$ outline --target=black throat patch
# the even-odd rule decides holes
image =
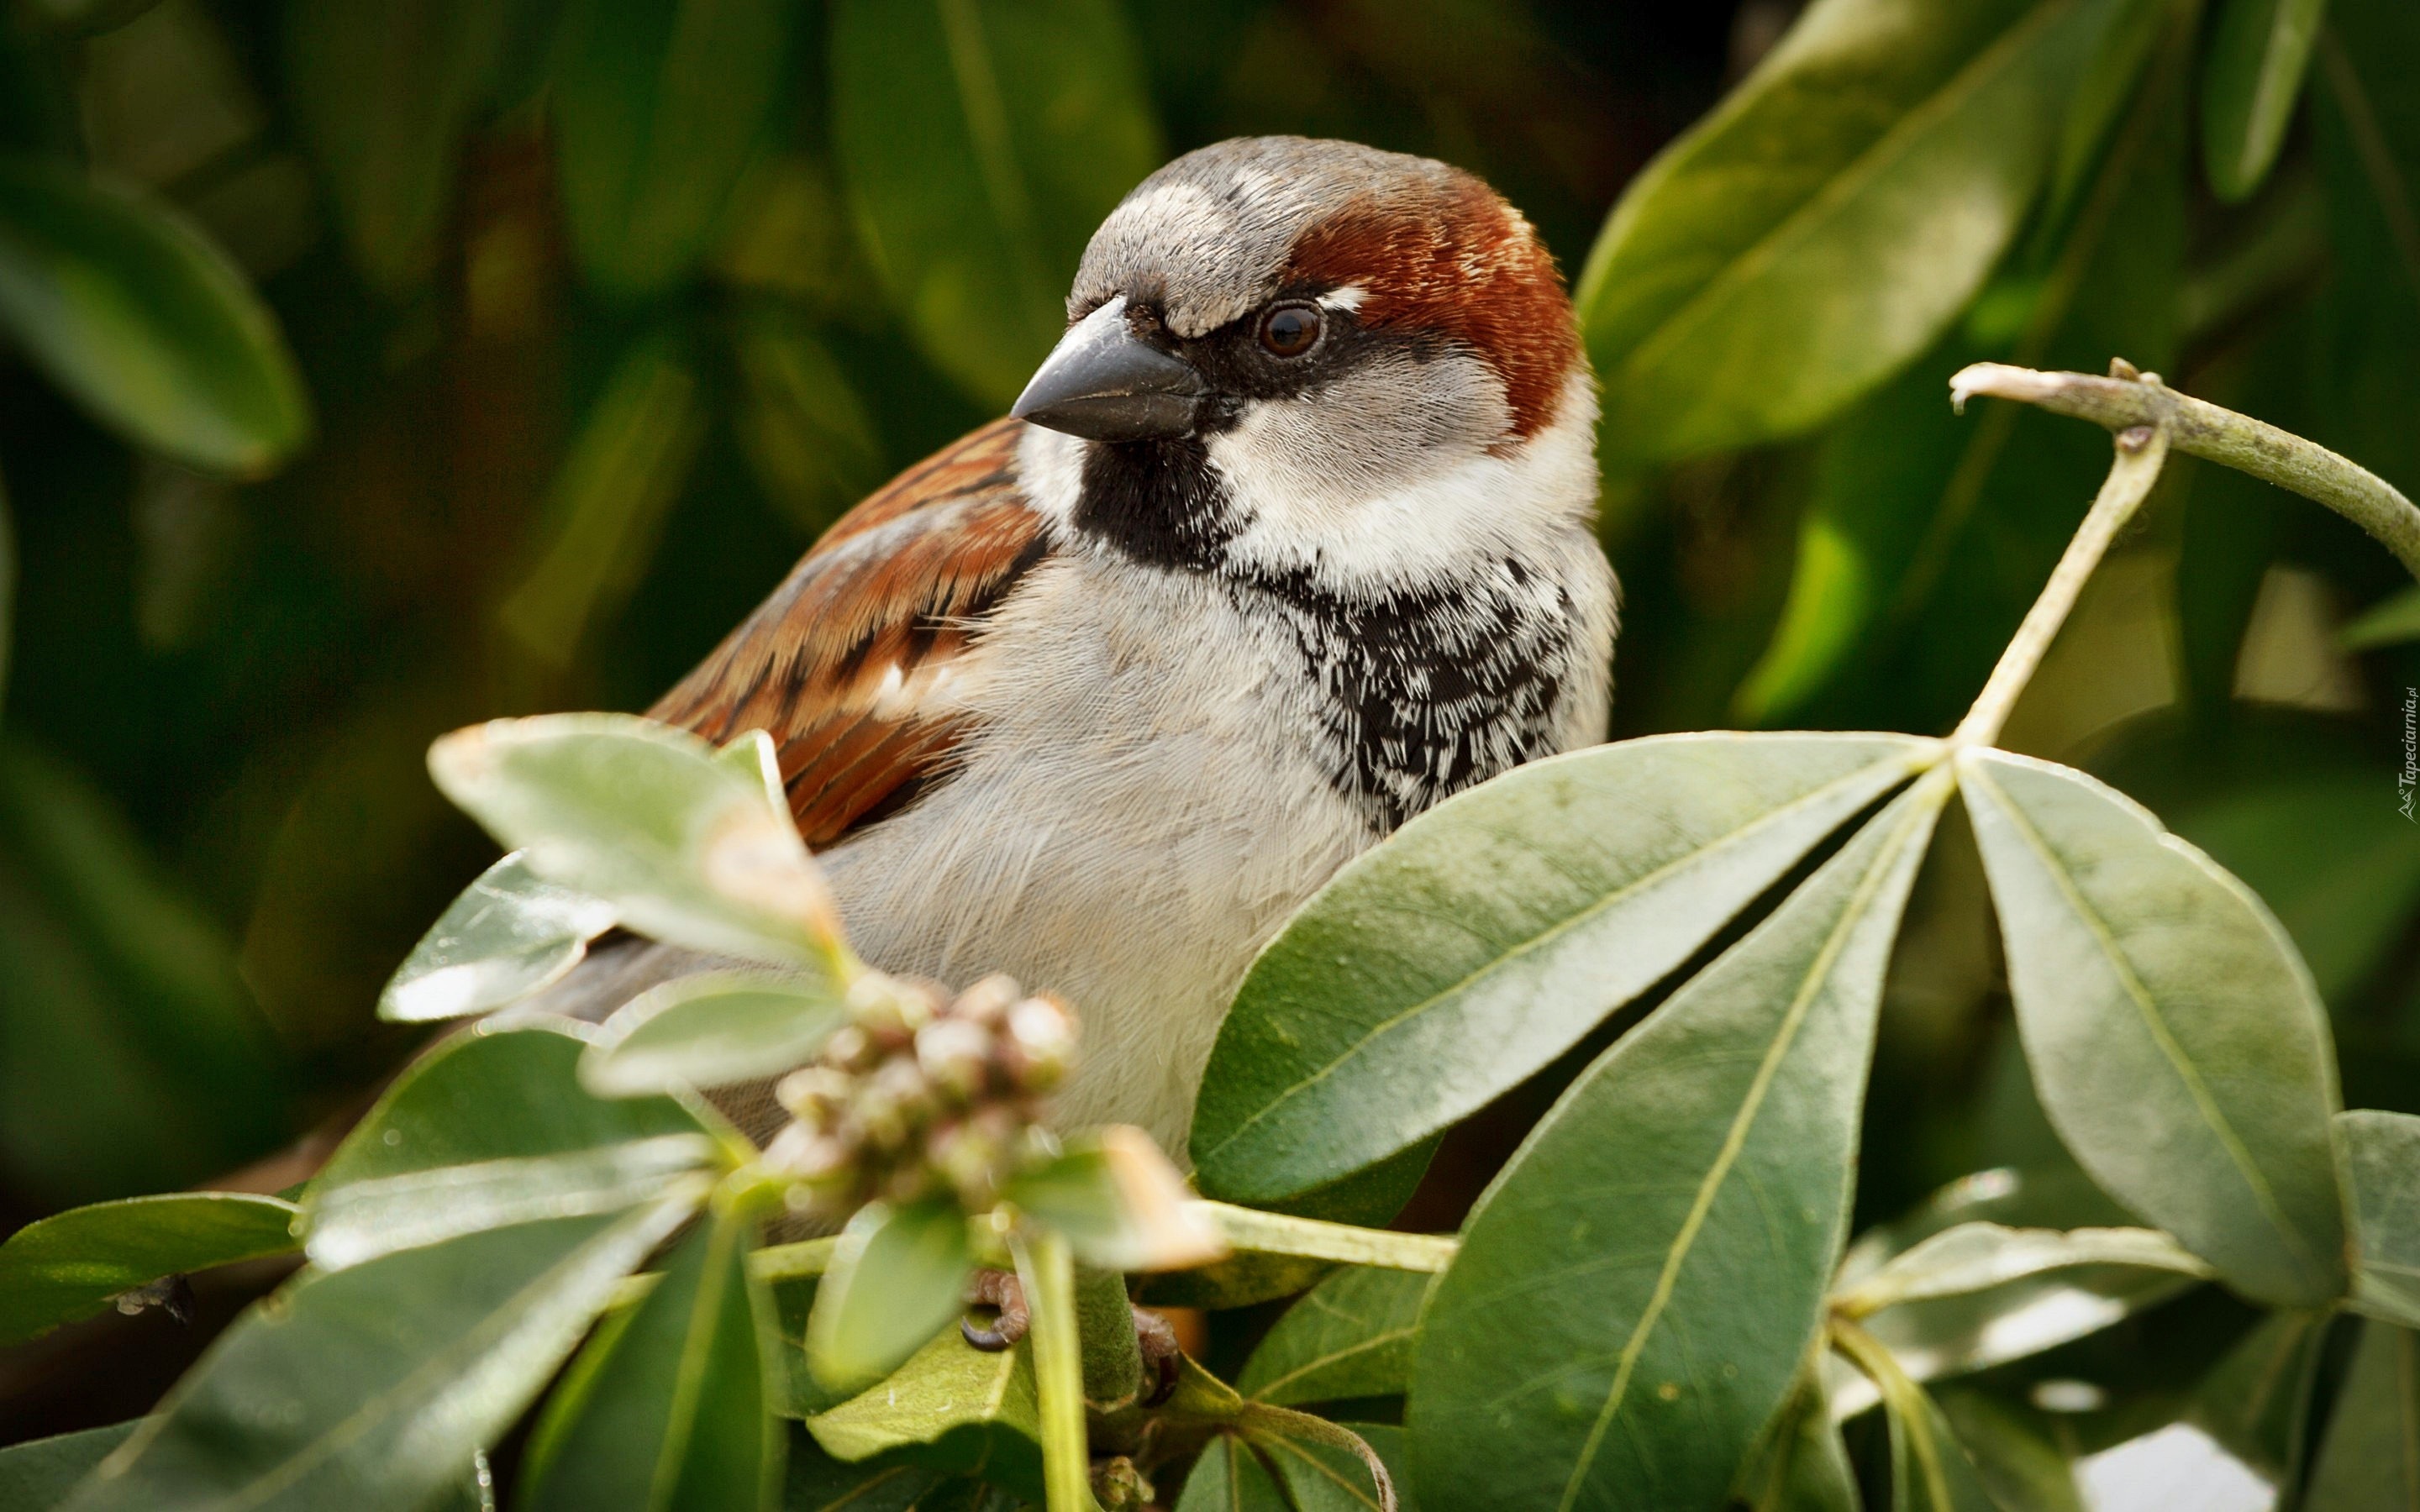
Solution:
[[[1465,579],[1375,596],[1340,594],[1302,570],[1272,572],[1235,563],[1227,549],[1237,532],[1230,501],[1199,438],[1091,446],[1073,521],[1078,532],[1144,565],[1210,576],[1260,614],[1273,613],[1289,628],[1301,651],[1323,728],[1310,734],[1336,788],[1383,834],[1444,798],[1554,749],[1556,707],[1577,634],[1570,594],[1553,579],[1512,557],[1497,559]]]

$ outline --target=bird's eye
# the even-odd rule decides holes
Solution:
[[[1290,303],[1271,311],[1262,321],[1259,332],[1260,343],[1266,350],[1280,357],[1297,357],[1308,351],[1318,340],[1321,330],[1321,315],[1314,306]]]

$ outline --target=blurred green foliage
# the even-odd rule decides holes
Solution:
[[[1795,6],[1589,6],[1566,0],[952,0],[896,10],[863,0],[4,0],[0,13],[0,1229],[71,1203],[203,1180],[346,1109],[411,1042],[371,1018],[380,983],[490,851],[426,780],[422,751],[445,728],[536,708],[641,707],[685,671],[866,487],[998,410],[1048,344],[1082,240],[1117,195],[1168,154],[1239,132],[1306,131],[1441,156],[1486,176],[1535,221],[1577,285],[1607,405],[1605,536],[1626,586],[1617,733],[1740,725],[1943,732],[1964,707],[2073,528],[2106,455],[2090,427],[2001,405],[1953,417],[1943,380],[1973,359],[2097,369],[2115,354],[2420,485],[2420,20],[2409,0],[1978,0],[1911,42],[1914,8],[1830,3],[1772,52]],[[2406,699],[2420,671],[2409,611],[2342,628],[2401,587],[2394,563],[2337,520],[2223,470],[2180,461],[2019,706],[2006,744],[2104,775],[2260,890],[2310,960],[2343,1048],[2348,1103],[2420,1110],[2420,833],[2397,810]],[[1941,1180],[2040,1150],[2043,1134],[2014,1062],[2005,971],[1979,919],[1979,863],[1957,819],[1918,878],[1887,990],[1857,1198],[1860,1222],[1899,1212]]]

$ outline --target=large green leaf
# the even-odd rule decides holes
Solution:
[[[841,948],[830,900],[788,813],[775,807],[762,783],[687,733],[632,716],[593,714],[498,720],[446,735],[432,748],[428,763],[441,789],[507,844],[523,848],[534,872],[610,902],[631,929],[700,949],[829,970]]]
[[[1175,1512],[1295,1512],[1274,1476],[1250,1443],[1238,1435],[1222,1434],[1213,1439],[1190,1472]]]
[[[77,1484],[140,1427],[139,1419],[75,1433],[64,1434],[0,1448],[0,1504],[16,1512],[48,1512],[64,1503]]]
[[[300,448],[311,426],[309,399],[271,315],[225,256],[175,211],[130,189],[97,186],[57,163],[0,156],[0,329],[85,407],[133,441],[201,469],[243,475],[264,473]]]
[[[954,1202],[934,1200],[893,1208],[877,1202],[863,1209],[847,1224],[815,1298],[807,1334],[808,1360],[817,1379],[831,1386],[860,1386],[887,1375],[941,1333],[965,1309],[964,1290],[972,1261],[965,1215]]]
[[[634,298],[661,292],[686,275],[712,244],[743,169],[764,141],[782,81],[792,67],[791,39],[801,8],[777,0],[571,0],[562,19],[553,78],[559,170],[573,249],[588,280],[612,294]]]
[[[1961,416],[1943,401],[1947,376],[1974,360],[2097,370],[2117,351],[2152,366],[2169,362],[2185,238],[2184,92],[2175,68],[2153,69],[2100,156],[2071,224],[2048,246],[2013,255],[1949,333],[1830,427],[1816,451],[1792,583],[1771,642],[1733,700],[1737,717],[1760,724],[1804,719],[1922,729],[1951,724],[1972,698],[2071,536],[2109,452],[2103,435],[2022,406],[1993,406]]]
[[[754,1219],[720,1213],[685,1241],[627,1323],[594,1339],[551,1400],[531,1443],[518,1504],[529,1512],[740,1512],[770,1504],[781,1478],[787,1430],[768,1410],[756,1310],[745,1265]]]
[[[297,121],[329,184],[353,259],[373,283],[393,291],[418,283],[433,271],[440,235],[452,212],[456,168],[468,130],[485,101],[520,8],[510,0],[317,0],[286,8],[286,79]]]
[[[771,1076],[802,1065],[847,1018],[846,1003],[831,984],[818,978],[794,981],[759,973],[701,973],[654,988],[620,1009],[604,1025],[581,1067],[583,1084],[602,1096],[627,1096],[681,1087],[710,1087]]]
[[[1203,1192],[1249,1203],[1283,1199],[1370,1165],[1468,1115],[1553,1060],[1617,1008],[1667,975],[1840,824],[1935,758],[1937,743],[1900,735],[1697,735],[1649,737],[1531,764],[1438,807],[1344,868],[1286,927],[1251,967],[1215,1044],[1195,1112],[1190,1149]]]
[[[2249,197],[2265,179],[2282,147],[2326,11],[2326,0],[2226,0],[2220,9],[2206,58],[2201,94],[2203,163],[2211,187],[2223,201],[2237,202]]]
[[[331,1273],[308,1274],[231,1327],[69,1506],[74,1512],[153,1512],[162,1507],[240,1506],[265,1512],[317,1512],[332,1506],[413,1507],[431,1500],[479,1447],[495,1441],[544,1384],[625,1275],[692,1212],[707,1183],[703,1180],[627,1216],[562,1218],[477,1233]]]
[[[161,871],[130,826],[84,779],[26,747],[0,743],[0,980],[7,983],[0,1016],[0,1159],[13,1186],[47,1208],[199,1182],[266,1152],[290,1132],[277,1054],[228,944]]]
[[[1615,455],[1652,460],[1749,444],[1817,425],[1925,348],[1982,283],[2040,186],[2063,126],[2064,87],[2083,66],[2109,10],[2103,0],[1983,0],[1949,7],[1898,0],[1817,0],[1745,83],[1635,180],[1607,222],[1580,281],[1577,299],[1590,351],[1604,385],[1604,442]]]
[[[2374,1321],[2364,1323],[2350,1372],[2339,1394],[2303,1506],[2306,1512],[2420,1512],[2420,1338],[2406,1329]]]
[[[1023,1503],[1004,1492],[995,1492],[944,1471],[887,1456],[858,1463],[840,1460],[824,1452],[803,1427],[790,1426],[789,1454],[780,1505],[783,1512],[1012,1512]],[[997,1495],[997,1504],[984,1498]]]
[[[904,8],[865,0],[837,0],[830,23],[834,147],[866,248],[927,357],[980,400],[1004,407],[1064,329],[1063,300],[1087,239],[1121,196],[1158,163],[1163,154],[1140,61],[1119,8],[1109,0],[947,0]]]
[[[589,1038],[580,1027],[556,1019],[534,1019],[520,1024],[489,1026],[447,1040],[406,1070],[332,1156],[306,1194],[308,1248],[315,1263],[327,1270],[483,1228],[577,1213],[605,1213],[647,1200],[681,1175],[713,1162],[719,1149],[714,1134],[683,1105],[668,1098],[602,1099],[581,1088],[576,1071]]]
[[[300,1245],[291,1229],[300,1209],[279,1198],[233,1193],[197,1192],[129,1198],[75,1209],[25,1226],[0,1244],[0,1345],[16,1342],[56,1325],[100,1312],[117,1295],[170,1276],[292,1251]]]
[[[1936,771],[1884,810],[1766,919],[1593,1064],[1543,1120],[1471,1215],[1459,1255],[1429,1297],[1406,1417],[1419,1492],[1431,1505],[1710,1506],[1717,1504],[1798,1375],[1823,1314],[1823,1292],[1842,1241],[1863,1093],[1884,974],[1908,887],[1950,784]]]
[[[2365,1109],[2339,1114],[2336,1122],[2345,1145],[2357,1220],[2358,1257],[2353,1306],[2368,1315],[2420,1329],[2420,1117]]]
[[[2284,931],[2244,887],[2130,801],[2079,772],[2000,752],[1971,750],[1961,754],[1958,771],[2002,925],[2020,1030],[2045,1112],[2082,1165],[2110,1193],[2210,1261],[2237,1290],[2279,1304],[2323,1305],[2350,1288],[2344,1202],[2330,1123],[2337,1099],[2334,1054],[2316,991]]]
[[[491,865],[445,911],[398,968],[380,996],[380,1016],[393,1021],[418,1022],[464,1016],[505,1006],[560,979],[584,957],[588,942],[615,922],[612,904],[539,878],[518,851]]]
[[[1038,1405],[1029,1343],[1000,1352],[978,1351],[952,1329],[934,1337],[893,1375],[864,1393],[808,1421],[808,1428],[822,1450],[836,1459],[856,1464],[884,1455],[888,1463],[912,1463],[944,1471],[976,1473],[1024,1492],[1036,1504],[1042,1500]]]
[[[1400,1395],[1406,1389],[1420,1304],[1432,1278],[1420,1273],[1356,1266],[1329,1277],[1294,1304],[1261,1341],[1236,1381],[1237,1389],[1250,1398],[1279,1405]]]

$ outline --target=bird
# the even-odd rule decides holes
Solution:
[[[1126,193],[1089,240],[1067,300],[1067,329],[1007,414],[909,469],[840,518],[753,612],[648,713],[716,742],[767,730],[799,832],[818,856],[855,950],[880,969],[945,982],[1001,972],[1071,1002],[1081,1026],[1078,1064],[1054,1101],[1061,1125],[1136,1124],[1182,1163],[1194,1094],[1226,1006],[1259,949],[1339,868],[1438,802],[1529,761],[1606,739],[1619,586],[1596,536],[1595,389],[1563,280],[1529,222],[1476,176],[1442,162],[1340,141],[1268,136],[1229,140],[1176,157]],[[551,992],[554,1008],[593,1018],[704,963],[675,947],[626,938]],[[741,1123],[780,1119],[764,1096]]]

